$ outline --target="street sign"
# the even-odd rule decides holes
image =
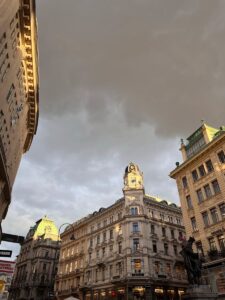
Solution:
[[[2,241],[4,241],[9,242],[22,244],[24,242],[24,238],[23,236],[19,236],[5,233],[2,233]]]
[[[12,255],[12,251],[10,250],[0,250],[0,257],[11,257]]]

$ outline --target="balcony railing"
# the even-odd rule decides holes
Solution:
[[[208,257],[206,259],[206,263],[207,261],[207,260],[212,261],[220,259],[225,258],[225,248],[223,251],[219,251],[215,249],[216,250],[211,249],[213,250],[208,251]]]

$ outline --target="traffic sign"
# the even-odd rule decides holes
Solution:
[[[0,257],[11,257],[12,255],[12,251],[10,250],[0,250]]]

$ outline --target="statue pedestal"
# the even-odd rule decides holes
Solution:
[[[182,300],[217,300],[218,298],[218,294],[211,291],[210,286],[206,285],[193,285],[189,287],[188,287],[185,294],[182,296]]]

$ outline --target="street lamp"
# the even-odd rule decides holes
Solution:
[[[76,239],[74,233],[75,229],[73,224],[67,223],[62,223],[64,224],[60,225],[58,235],[60,239],[60,232],[61,228],[65,225],[67,225],[71,226],[73,230],[72,234],[70,238],[70,240],[75,240]]]

